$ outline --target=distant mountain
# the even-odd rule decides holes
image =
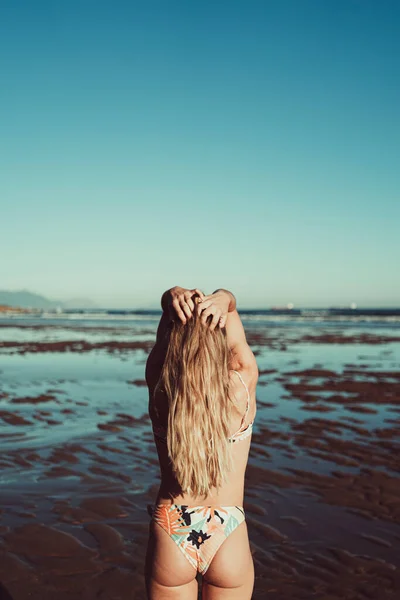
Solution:
[[[73,299],[66,301],[49,300],[48,298],[28,291],[29,290],[11,291],[0,290],[0,305],[5,305],[23,308],[42,309],[54,309],[58,307],[65,308],[94,308],[97,306],[91,300],[82,298]]]

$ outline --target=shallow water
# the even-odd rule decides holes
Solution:
[[[394,593],[393,582],[382,574],[383,565],[400,564],[400,508],[395,499],[399,497],[400,383],[400,341],[385,342],[385,336],[399,336],[398,324],[391,325],[306,323],[259,321],[245,321],[249,340],[256,335],[256,343],[252,343],[261,373],[257,393],[258,406],[246,484],[246,509],[257,577],[254,598],[265,598],[265,578],[276,597],[298,598],[315,593],[308,579],[301,575],[314,565],[313,578],[318,581],[319,596],[373,598],[360,590],[359,574],[364,568],[370,591],[379,579],[382,599]],[[137,522],[147,523],[145,504],[152,501],[159,477],[156,454],[147,413],[147,389],[143,384],[147,348],[128,349],[111,345],[86,351],[41,351],[41,343],[67,340],[99,342],[144,341],[154,339],[157,323],[154,318],[123,321],[50,323],[50,327],[0,327],[0,341],[17,343],[0,349],[0,507],[0,533],[4,529],[10,553],[19,556],[14,536],[32,520],[71,534],[84,545],[97,547],[84,523],[106,525],[125,539],[126,548],[114,567],[118,570],[135,543],[142,544],[145,534]],[[334,565],[343,578],[343,592],[333,591],[326,560],[336,547],[355,556],[354,570],[342,555],[334,554]],[[341,343],[324,343],[326,330],[334,330]],[[358,343],[356,336],[367,333],[380,343]],[[37,346],[21,353],[21,343],[34,341]],[[132,563],[141,573],[143,552]],[[319,337],[318,343],[301,339],[310,333]],[[137,574],[138,590],[144,583]],[[295,582],[288,590],[288,577]],[[296,565],[295,577],[289,565]]]

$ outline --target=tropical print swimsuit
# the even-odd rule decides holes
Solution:
[[[153,520],[163,528],[177,545],[195,569],[204,575],[217,551],[225,540],[245,519],[243,507],[233,506],[196,506],[159,504],[155,506],[152,516]]]

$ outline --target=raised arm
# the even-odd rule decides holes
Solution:
[[[164,313],[167,313],[171,319],[171,317],[177,315],[181,321],[185,324],[188,318],[190,319],[194,310],[194,303],[192,298],[196,293],[202,299],[204,298],[204,294],[198,289],[187,289],[179,286],[175,286],[164,292],[161,299],[161,305]]]
[[[205,296],[202,302],[198,306],[198,310],[206,322],[208,315],[213,315],[213,319],[210,328],[214,328],[218,325],[226,328],[227,339],[229,347],[232,353],[233,365],[231,367],[248,372],[248,378],[252,381],[257,381],[258,375],[258,367],[254,355],[247,342],[243,325],[239,315],[236,309],[236,300],[233,294],[229,290],[219,289],[209,296]]]
[[[226,331],[228,344],[232,354],[234,365],[238,370],[242,370],[247,372],[250,379],[256,381],[258,377],[258,369],[255,357],[249,345],[248,345],[243,324],[236,309],[228,314],[226,325]]]
[[[210,329],[213,330],[218,326],[221,328],[225,327],[228,314],[236,309],[236,300],[234,295],[230,291],[223,289],[218,289],[212,294],[203,297],[197,308],[198,314],[202,316],[200,317],[205,325],[208,317],[212,314],[212,319],[210,325]]]

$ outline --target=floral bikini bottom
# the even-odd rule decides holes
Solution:
[[[157,523],[167,532],[184,554],[188,560],[200,573],[204,575],[217,551],[226,538],[245,520],[245,514],[243,508],[238,506],[197,506],[157,504],[152,511],[152,518]]]

